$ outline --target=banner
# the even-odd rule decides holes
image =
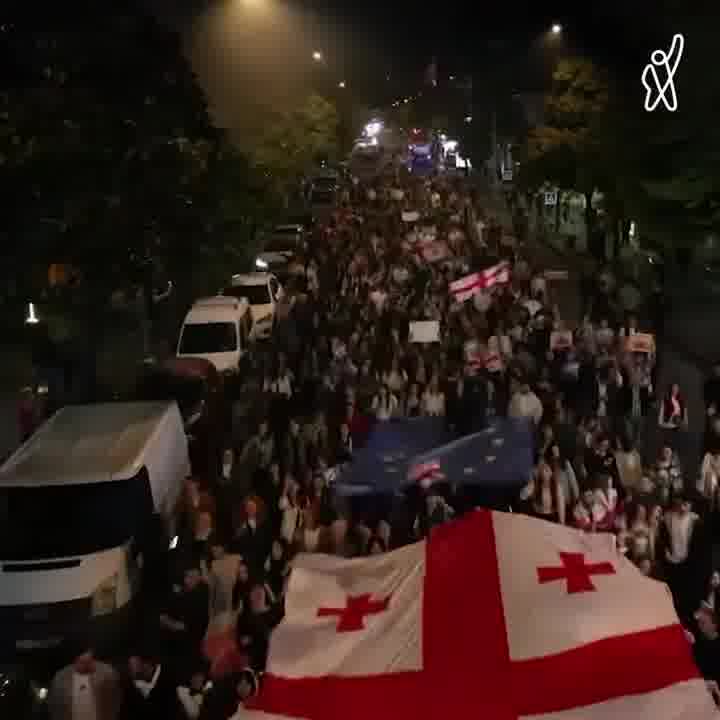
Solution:
[[[637,333],[626,338],[626,352],[652,354],[655,352],[655,340],[654,335],[646,333]]]
[[[409,324],[409,341],[412,343],[431,343],[440,342],[440,325],[439,321],[416,321]]]

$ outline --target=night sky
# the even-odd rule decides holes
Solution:
[[[548,57],[548,30],[555,21],[564,27],[561,41],[550,38],[552,52],[581,52],[635,74],[640,59],[646,59],[660,37],[668,41],[683,16],[708,5],[708,0],[613,0],[581,3],[568,0],[503,0],[493,3],[446,0],[437,3],[379,0],[146,0],[164,20],[182,26],[193,65],[208,93],[218,122],[234,130],[237,141],[250,136],[256,108],[280,108],[312,86],[336,87],[341,79],[359,96],[383,103],[389,96],[415,92],[422,84],[424,68],[436,57],[441,78],[451,75],[473,75],[478,93],[482,85],[494,80],[513,84],[512,90],[537,90],[544,75],[536,70]],[[322,50],[327,60],[319,67],[310,58],[315,49]]]

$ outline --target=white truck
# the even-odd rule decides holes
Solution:
[[[174,403],[111,403],[64,407],[51,418],[0,467],[0,645],[4,655],[14,656],[31,651],[57,650],[82,638],[100,648],[111,645],[125,628],[138,595],[144,559],[159,550],[149,546],[155,536],[150,530],[161,522],[167,534],[159,533],[159,542],[174,532],[185,479],[190,471],[186,436],[178,406]]]

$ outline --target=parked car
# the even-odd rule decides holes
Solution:
[[[223,375],[235,375],[239,373],[249,348],[253,323],[249,299],[219,295],[219,296],[197,300],[186,316],[181,329],[176,355],[181,358],[188,357],[208,359]]]
[[[256,258],[255,263],[256,270],[262,272],[270,272],[280,277],[284,277],[288,272],[289,267],[298,252],[302,247],[305,236],[305,227],[297,223],[289,223],[275,226],[272,231],[268,234],[261,251]]]
[[[252,319],[251,338],[260,340],[269,338],[272,333],[275,319],[276,304],[283,296],[282,286],[274,274],[265,272],[256,272],[252,273],[234,275],[231,281],[231,285],[223,290],[223,295],[236,298],[241,298],[248,302]]]

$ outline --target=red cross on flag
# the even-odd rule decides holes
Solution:
[[[440,718],[486,718],[494,720],[701,720],[718,719],[718,712],[692,660],[690,648],[665,585],[645,577],[617,551],[611,535],[589,534],[526,517],[482,510],[433,530],[431,539],[381,556],[349,560],[306,554],[297,559],[290,579],[285,619],[272,635],[267,673],[252,708],[268,715],[315,720],[436,720]]]
[[[507,284],[510,280],[510,265],[506,262],[502,262],[480,272],[470,274],[450,283],[449,288],[451,294],[456,302],[462,303],[481,292],[492,288],[501,284]]]

